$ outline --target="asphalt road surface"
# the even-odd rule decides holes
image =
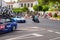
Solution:
[[[60,40],[60,21],[47,19],[41,18],[39,18],[40,22],[41,23],[35,23],[30,19],[32,18],[27,18],[26,21],[28,22],[24,23],[18,23],[18,27],[17,31],[12,32],[4,34],[1,34],[0,36],[0,40]]]

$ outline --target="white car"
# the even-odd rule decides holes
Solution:
[[[18,17],[12,18],[12,20],[17,22],[20,23],[25,23],[26,21],[24,17],[20,17],[16,16]]]

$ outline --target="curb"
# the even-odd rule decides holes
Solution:
[[[49,19],[54,20],[60,20],[60,19],[53,18],[49,18]]]

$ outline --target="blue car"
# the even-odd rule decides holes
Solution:
[[[12,19],[12,20],[18,23],[26,23],[26,21],[24,17],[15,17],[13,18]]]
[[[17,23],[10,19],[0,19],[0,33],[4,33],[14,31],[17,29]]]

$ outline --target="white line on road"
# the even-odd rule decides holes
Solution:
[[[55,31],[51,30],[47,30],[48,32],[52,32],[58,34],[60,34],[60,32]]]
[[[49,32],[55,32],[52,30],[46,30]]]
[[[7,40],[12,40],[21,39],[25,39],[35,37],[39,37],[44,36],[36,33],[31,33],[33,34],[29,34],[25,35],[12,38],[6,39]]]
[[[60,34],[60,32],[56,32],[54,33]]]
[[[42,36],[44,36],[36,33],[31,34],[38,37]]]
[[[56,37],[58,38],[48,39],[51,40],[55,40],[60,39],[60,37]]]
[[[45,28],[35,27],[30,27],[34,29],[46,30]]]
[[[38,27],[30,27],[33,28],[40,28]]]

